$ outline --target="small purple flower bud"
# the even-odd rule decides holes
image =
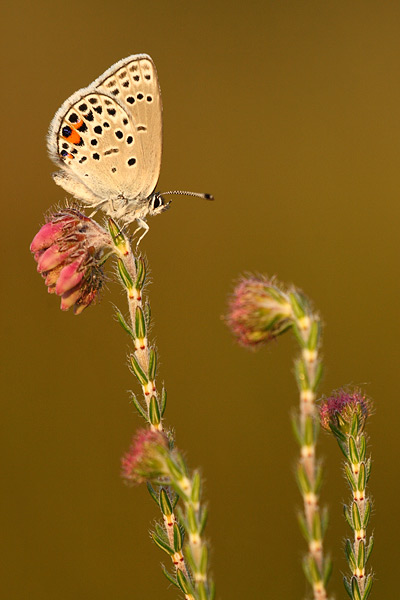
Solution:
[[[148,480],[157,479],[164,476],[168,473],[165,460],[165,451],[168,450],[168,440],[165,434],[159,431],[141,429],[136,434],[129,450],[122,458],[122,477],[128,482],[139,484]]]
[[[43,225],[32,241],[30,248],[38,265],[38,270],[44,278],[49,293],[54,293],[61,297],[61,309],[66,310],[74,306],[74,313],[79,314],[87,306],[95,300],[102,285],[104,278],[101,266],[101,260],[106,250],[113,248],[112,236],[95,221],[87,217],[75,209],[66,209],[49,216],[47,224]]]
[[[352,391],[340,389],[331,396],[323,401],[320,407],[320,421],[323,428],[328,431],[332,431],[331,427],[338,429],[347,435],[351,430],[354,417],[357,416],[358,432],[363,429],[367,418],[371,413],[371,402],[360,390],[356,389]]]
[[[282,333],[292,325],[292,308],[286,293],[282,291],[274,280],[259,276],[255,277],[243,278],[236,287],[229,302],[229,308],[226,320],[229,327],[239,343],[246,347],[255,349],[265,344],[270,340],[275,338]]]

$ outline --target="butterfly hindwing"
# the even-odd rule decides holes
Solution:
[[[99,202],[122,197],[129,203],[137,203],[146,199],[155,188],[160,170],[162,142],[162,113],[161,100],[156,71],[152,60],[146,55],[134,55],[115,64],[89,86],[73,94],[62,106],[56,114],[50,126],[48,144],[50,156],[63,169],[62,180],[74,181],[68,188],[87,188],[91,197],[98,198]],[[87,202],[86,193],[80,198]],[[59,181],[67,190],[66,185]]]

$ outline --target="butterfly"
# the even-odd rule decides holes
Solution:
[[[65,101],[56,113],[50,125],[47,139],[49,156],[60,169],[53,176],[54,181],[89,208],[101,209],[108,215],[126,225],[135,221],[144,232],[138,242],[143,238],[149,228],[146,222],[146,216],[158,214],[170,206],[163,196],[169,194],[182,194],[196,196],[212,200],[212,195],[192,192],[174,191],[161,193],[155,191],[160,172],[162,148],[162,102],[156,69],[153,60],[146,54],[136,54],[118,61],[87,87],[76,92]]]

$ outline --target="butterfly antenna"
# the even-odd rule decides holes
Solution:
[[[161,196],[170,195],[183,195],[188,196],[197,197],[208,200],[214,200],[214,196],[211,194],[186,191],[179,190],[175,190],[173,191],[161,192],[160,194]]]

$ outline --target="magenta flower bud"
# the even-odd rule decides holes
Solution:
[[[243,278],[236,287],[229,302],[229,308],[226,320],[228,325],[238,342],[245,347],[256,349],[287,330],[292,324],[292,307],[286,294],[279,288],[274,280],[260,276]]]
[[[165,434],[159,431],[154,431],[142,429],[136,433],[129,450],[122,458],[122,477],[128,482],[139,484],[148,480],[155,480],[168,474],[168,470],[166,465],[165,456],[168,449],[168,440]]]
[[[106,251],[114,248],[110,233],[93,220],[87,217],[75,209],[65,209],[50,216],[47,223],[43,225],[32,241],[30,248],[38,265],[38,270],[44,278],[49,293],[54,293],[61,297],[61,310],[67,310],[74,306],[74,313],[79,314],[87,306],[95,300],[102,285],[104,277],[101,267],[102,259]]]
[[[350,433],[354,417],[357,416],[357,428],[360,432],[364,427],[366,419],[371,413],[371,401],[357,389],[352,391],[340,389],[331,396],[323,401],[320,407],[320,421],[323,428],[328,431],[332,431],[332,428],[340,431],[345,434]]]

